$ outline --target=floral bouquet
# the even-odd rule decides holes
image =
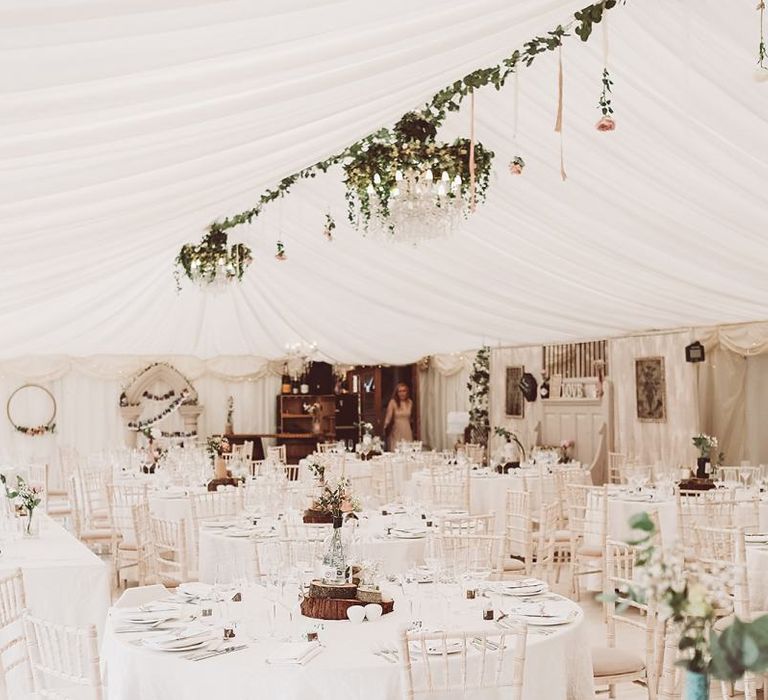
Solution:
[[[331,484],[325,484],[323,491],[320,496],[313,504],[313,510],[330,513],[336,518],[341,518],[345,513],[359,512],[361,509],[360,501],[352,495],[350,487],[350,480],[346,477],[341,477],[335,485]]]
[[[303,403],[303,410],[314,418],[318,418],[322,412],[322,407],[319,402],[315,402],[311,404]]]
[[[509,170],[511,174],[516,175],[521,175],[525,166],[525,161],[520,155],[516,155],[509,163]]]
[[[374,428],[373,424],[369,422],[361,422],[360,427],[364,435],[371,436],[373,432]]]
[[[706,458],[710,456],[710,453],[718,447],[718,439],[715,437],[700,433],[692,438],[693,445],[699,450],[701,458]]]
[[[719,633],[715,629],[716,611],[733,608],[729,591],[736,587],[733,578],[733,566],[685,562],[685,553],[682,547],[661,549],[655,542],[656,526],[647,513],[639,513],[630,519],[630,526],[642,536],[629,544],[637,547],[636,566],[636,582],[622,591],[636,601],[649,603],[655,606],[660,617],[679,631],[678,647],[683,658],[677,663],[693,674],[730,681],[738,680],[747,672],[763,673],[768,668],[768,615],[764,615],[751,622],[745,622],[734,616],[733,622]]]
[[[17,512],[21,515],[26,515],[27,519],[26,532],[29,535],[33,534],[31,529],[34,509],[42,502],[42,497],[43,489],[37,486],[31,486],[19,475],[16,476],[17,484],[15,490],[9,489],[5,475],[0,474],[0,481],[4,486],[7,498],[14,502]]]
[[[316,480],[322,483],[324,481],[325,465],[319,455],[311,455],[308,459],[307,466]]]
[[[223,436],[212,436],[207,439],[206,450],[214,461],[215,458],[231,452],[231,446],[227,438]]]
[[[569,453],[569,450],[574,447],[575,443],[573,439],[568,439],[562,441],[559,447],[560,451],[560,457],[558,463],[562,464],[566,464],[571,461],[571,457]]]

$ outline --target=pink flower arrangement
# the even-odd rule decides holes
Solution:
[[[596,129],[602,132],[613,131],[616,127],[615,121],[611,117],[607,116],[603,116],[596,124]]]
[[[520,155],[516,155],[509,164],[509,170],[511,174],[516,175],[521,175],[525,166],[524,160]]]
[[[570,439],[566,440],[563,440],[560,445],[562,449],[566,450],[573,447],[575,444],[574,440]]]

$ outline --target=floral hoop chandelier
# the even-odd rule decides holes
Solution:
[[[203,238],[200,244],[185,244],[179,252],[175,260],[176,268],[175,274],[178,289],[181,290],[180,279],[181,273],[204,289],[222,290],[235,280],[240,281],[245,271],[252,261],[251,249],[246,244],[238,243],[228,248],[228,233],[218,230],[211,230]]]
[[[452,144],[436,142],[436,126],[415,113],[407,113],[396,125],[393,131],[385,130],[371,142],[364,143],[352,153],[352,160],[344,165],[349,220],[359,229],[388,239],[411,242],[447,236],[455,231],[462,218],[474,210],[475,199],[484,200],[488,184],[493,153],[478,143],[474,143],[474,181],[472,175],[470,153],[473,147],[468,139],[458,138]]]

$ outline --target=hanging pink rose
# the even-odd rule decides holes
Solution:
[[[596,130],[603,132],[612,131],[616,129],[616,124],[612,117],[607,116],[603,116],[596,124]]]
[[[521,156],[517,155],[510,161],[509,166],[509,170],[511,174],[516,175],[521,175],[525,166],[525,162]]]

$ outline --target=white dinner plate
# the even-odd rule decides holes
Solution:
[[[525,597],[533,596],[545,593],[549,591],[549,586],[545,583],[528,586],[506,587],[501,587],[499,590],[502,595]]]
[[[158,643],[154,640],[143,640],[143,646],[158,651],[176,652],[189,651],[201,649],[214,641],[212,636],[209,634],[203,637],[199,637],[183,640],[176,640],[177,643]]]
[[[427,534],[425,530],[421,531],[414,531],[406,530],[392,529],[391,533],[393,537],[401,539],[420,539],[425,538]]]
[[[752,534],[745,534],[745,539],[747,544],[764,544],[768,543],[768,534],[762,533],[756,533]]]
[[[536,613],[532,613],[526,614],[520,611],[512,610],[508,613],[510,617],[515,617],[524,619],[527,624],[531,626],[556,626],[571,623],[577,618],[577,612],[573,610],[567,613],[549,613],[545,612],[543,616]]]

